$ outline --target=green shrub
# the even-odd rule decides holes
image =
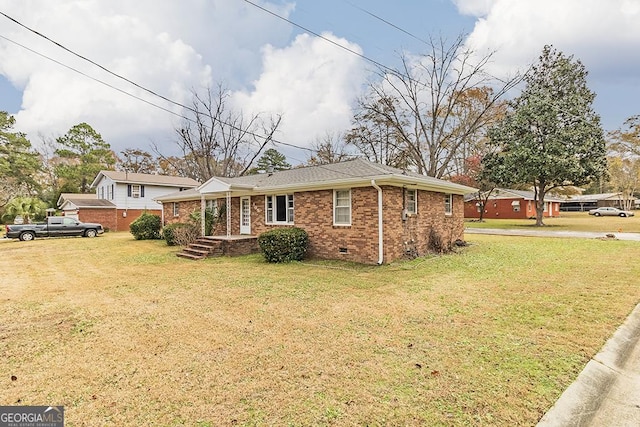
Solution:
[[[198,226],[192,223],[174,223],[164,227],[162,231],[163,236],[168,246],[172,246],[176,245],[185,246],[194,241],[200,236],[200,230]]]
[[[160,239],[161,237],[160,233],[161,227],[161,217],[145,212],[130,224],[130,231],[136,240],[145,240]]]
[[[308,244],[308,234],[301,228],[294,227],[292,228],[277,228],[261,234],[258,238],[259,245],[267,261],[273,263],[286,262],[303,259],[306,253]]]

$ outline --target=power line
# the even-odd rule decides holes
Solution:
[[[39,36],[69,53],[79,58],[132,85],[152,95],[160,98],[167,102],[180,107],[197,115],[205,114],[196,109],[173,100],[157,93],[127,78],[116,73],[96,62],[72,50],[41,33],[23,24],[17,20],[0,11],[0,14],[18,25]],[[168,112],[191,122],[196,122],[194,120],[136,96],[100,80],[92,77],[72,67],[66,65],[45,55],[7,38],[2,35],[2,38],[26,49],[40,56],[50,60],[62,66],[109,87],[162,110]],[[222,120],[217,119],[220,123],[226,125],[235,130],[241,131],[247,134],[260,139],[266,139],[264,135],[259,135],[253,132],[242,129]],[[271,138],[271,142],[298,149],[315,152],[316,150],[281,141]]]
[[[398,73],[398,71],[360,53],[352,49],[326,37],[284,17],[261,6],[249,0],[242,0],[245,2],[273,16],[309,33],[325,41],[365,60],[381,68],[394,73]]]
[[[386,24],[419,41],[423,43],[428,45],[429,43],[421,38],[404,29],[381,17],[353,3],[348,0],[343,0],[348,4],[357,9]]]
[[[104,81],[91,76],[75,68],[65,64],[59,61],[17,42],[2,35],[0,35],[1,38],[7,41],[25,49],[37,55],[53,62],[59,65],[86,77],[101,84],[119,92],[169,113],[175,115],[184,119],[193,121],[194,120],[180,114],[158,105],[151,102],[112,85]]]

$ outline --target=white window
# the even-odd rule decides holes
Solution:
[[[267,195],[265,199],[265,205],[266,223],[273,224],[281,223],[282,224],[289,223],[289,224],[294,222],[294,199],[293,194],[287,194],[285,195]]]
[[[131,185],[131,197],[136,198],[140,198],[141,196],[141,186],[139,185]]]
[[[445,206],[445,214],[448,215],[452,215],[453,211],[453,199],[452,194],[445,194],[444,200]]]
[[[173,213],[174,217],[180,216],[179,215],[179,203],[175,202],[174,202],[172,207],[173,209]]]
[[[112,184],[107,187],[107,199],[112,200],[114,199],[114,184]]]
[[[351,225],[351,190],[334,190],[334,225],[339,225],[346,226]]]
[[[218,215],[218,203],[217,199],[213,199],[215,200],[206,200],[206,210],[210,212],[214,217]]]
[[[520,212],[520,202],[515,200],[511,203],[514,213],[515,212]]]
[[[407,198],[406,203],[407,213],[410,214],[416,214],[417,212],[417,190],[413,189],[411,190],[407,190],[406,195]]]

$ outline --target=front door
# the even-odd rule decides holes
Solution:
[[[240,200],[240,234],[251,234],[251,229],[250,206],[250,197],[242,197]]]

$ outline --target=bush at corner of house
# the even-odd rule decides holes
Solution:
[[[258,243],[265,257],[268,262],[276,263],[303,260],[306,253],[308,244],[308,235],[306,231],[300,228],[293,227],[291,228],[280,228],[271,230],[261,234],[258,238]]]
[[[160,239],[161,219],[159,216],[148,213],[144,213],[130,224],[130,231],[136,240],[145,240]]]
[[[168,246],[174,246],[176,245],[185,246],[194,241],[200,236],[200,232],[199,227],[191,223],[175,223],[165,226],[162,231],[162,234]]]

